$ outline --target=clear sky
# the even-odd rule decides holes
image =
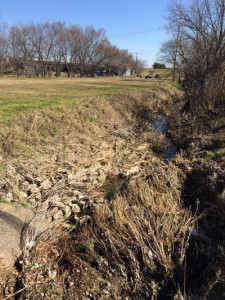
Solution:
[[[107,36],[112,44],[117,46],[121,49],[127,49],[136,55],[141,59],[146,60],[146,66],[151,66],[157,59],[157,55],[161,45],[167,38],[164,28],[165,22],[166,7],[169,0],[0,0],[0,8],[1,22],[5,22],[10,26],[21,22],[25,24],[31,22],[44,22],[65,21],[67,25],[73,24],[82,26],[91,25],[97,29],[101,27],[106,28]]]

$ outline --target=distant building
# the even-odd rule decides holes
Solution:
[[[120,73],[118,74],[119,76],[128,77],[132,75],[131,68],[127,67],[128,68],[125,68],[118,72]]]

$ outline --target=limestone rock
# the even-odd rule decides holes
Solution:
[[[68,183],[71,185],[77,182],[77,176],[73,174],[69,174],[68,177]]]
[[[141,171],[140,170],[138,166],[134,166],[136,167],[133,167],[127,171],[127,176],[129,176],[137,174]]]
[[[54,220],[64,219],[63,218],[63,212],[60,210],[59,210],[54,214],[53,218],[54,216]]]
[[[80,202],[79,200],[79,205],[82,210],[86,208],[87,204],[87,201],[83,200],[81,200]]]
[[[105,173],[101,168],[99,171],[98,182],[103,183],[104,182],[106,177]]]
[[[71,208],[73,213],[76,214],[80,212],[81,211],[80,207],[76,204],[73,204]]]
[[[41,187],[43,190],[47,190],[51,188],[52,185],[49,179],[45,179],[41,185]]]
[[[13,199],[13,194],[10,192],[9,192],[5,195],[4,199],[9,202],[11,202]]]
[[[138,151],[142,151],[148,149],[149,148],[149,144],[147,143],[143,143],[145,144],[141,144],[137,149]]]
[[[28,181],[24,181],[21,186],[21,190],[24,192],[27,192],[29,189],[30,185]]]
[[[53,208],[47,212],[47,216],[50,217],[54,216],[58,211],[58,207],[55,207]]]
[[[37,185],[35,184],[31,184],[29,187],[29,191],[32,193],[36,192],[38,189]]]
[[[19,200],[25,200],[27,197],[27,193],[20,191],[19,190],[18,195]]]
[[[36,192],[35,195],[35,199],[38,201],[42,199],[42,196],[40,192]]]
[[[65,218],[69,218],[71,215],[71,210],[70,206],[65,206],[64,210],[63,208],[64,216]]]
[[[60,202],[61,198],[58,194],[56,194],[47,200],[50,200],[48,201],[53,203],[56,202]]]

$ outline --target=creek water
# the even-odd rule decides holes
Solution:
[[[160,114],[154,122],[153,127],[153,131],[156,135],[165,134],[168,124],[168,118]],[[164,140],[168,146],[167,147],[162,154],[165,163],[166,162],[167,162],[176,154],[177,150],[176,146],[172,143],[170,139],[165,136],[164,139]]]
[[[105,198],[110,202],[117,194],[121,194],[122,195],[127,188],[127,187],[129,183],[129,178],[125,177],[120,174],[118,176],[107,178],[102,187],[102,188],[105,192]],[[153,127],[153,131],[156,135],[165,134],[165,133],[167,129],[168,122],[168,118],[160,114],[154,122]],[[164,140],[168,146],[167,147],[164,151],[162,155],[164,160],[166,163],[175,155],[177,150],[176,146],[172,143],[170,139],[164,136]]]
[[[118,194],[122,195],[123,193],[127,188],[129,182],[129,178],[124,177],[119,174],[119,175],[112,178],[107,178],[104,184],[103,185],[103,190],[104,190],[106,194],[105,195],[106,198],[109,202]]]

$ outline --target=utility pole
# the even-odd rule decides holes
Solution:
[[[136,65],[135,70],[136,68],[135,73],[136,75],[137,72],[137,68],[136,70],[137,66],[137,55],[140,53],[135,52],[136,56]]]
[[[137,55],[140,53],[135,53],[136,55],[136,63],[137,61]]]

